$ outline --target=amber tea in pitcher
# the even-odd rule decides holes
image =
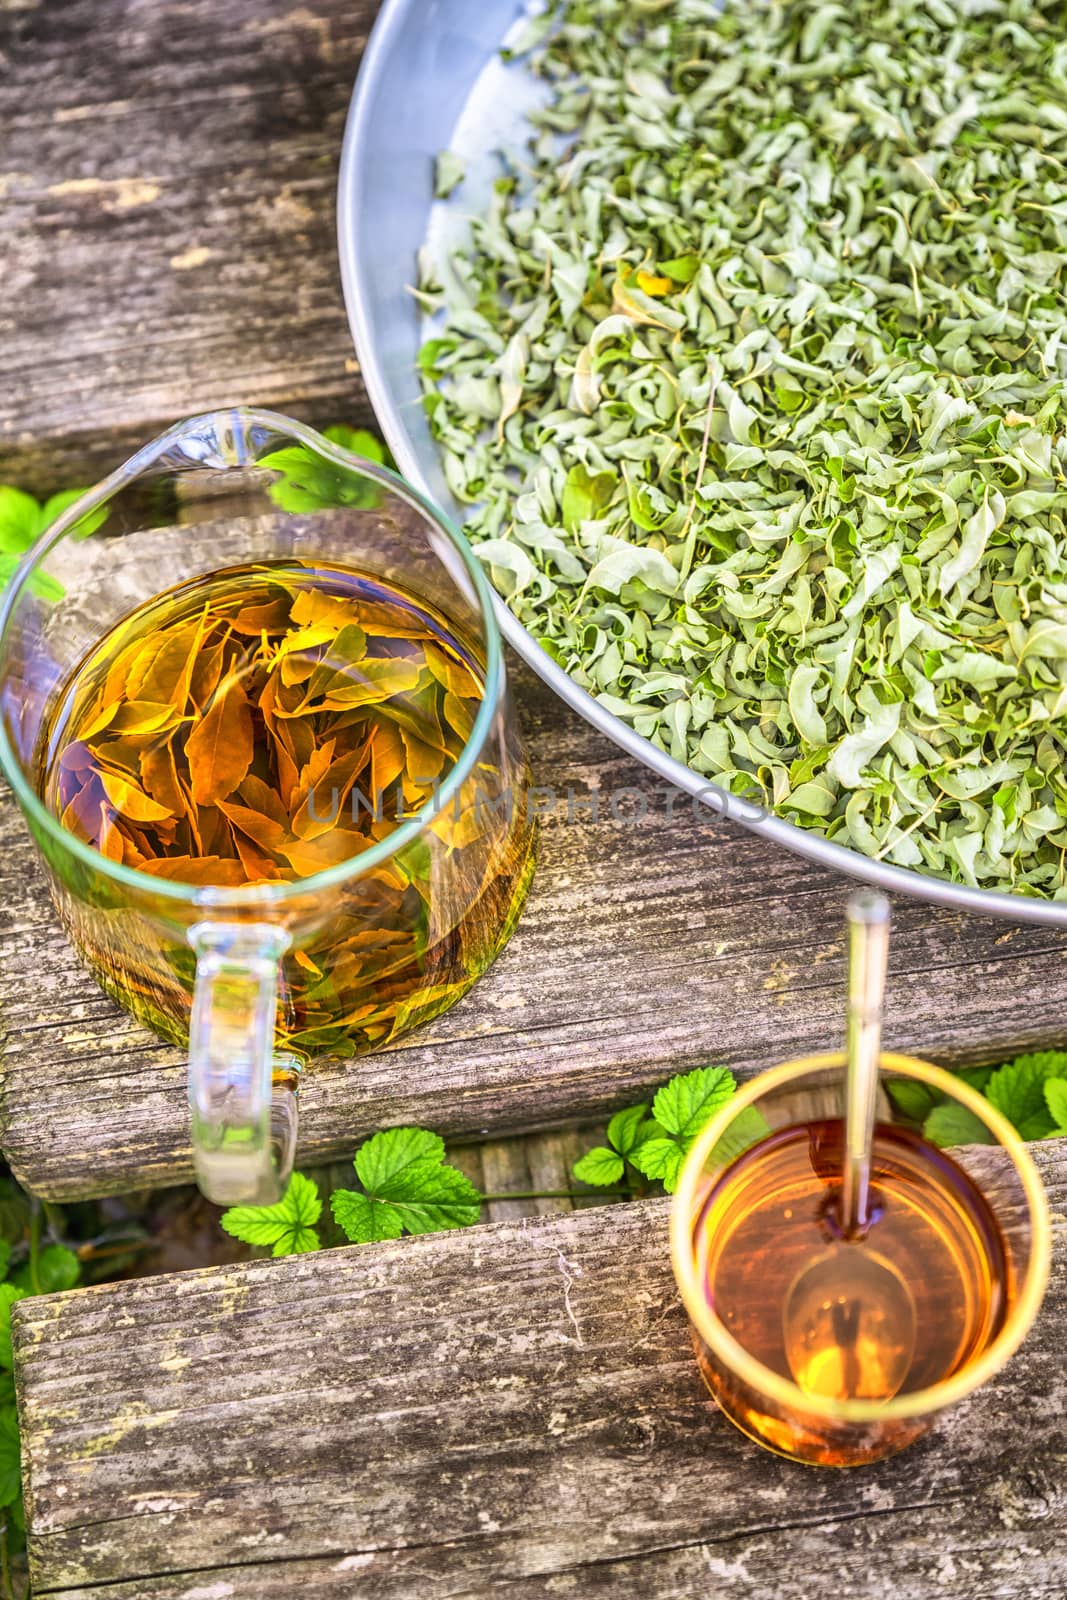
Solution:
[[[527,806],[528,766],[507,688],[494,602],[480,564],[457,530],[410,484],[298,423],[265,411],[237,409],[194,418],[164,433],[63,513],[29,554],[0,602],[0,759],[46,865],[57,911],[75,947],[107,991],[162,1036],[189,1047],[190,1127],[196,1172],[206,1194],[223,1204],[276,1199],[292,1165],[300,1074],[319,1057],[350,1057],[389,1043],[446,1009],[483,973],[512,931],[532,873],[534,830]]]
[[[305,879],[355,858],[423,808],[454,766],[470,735],[484,691],[484,672],[474,652],[443,616],[400,588],[350,569],[291,561],[238,567],[206,574],[149,600],[91,649],[57,697],[41,740],[39,786],[42,798],[63,825],[110,859],[162,880],[225,887]],[[525,818],[513,817],[506,832],[487,838],[499,797],[489,787],[456,815],[446,809],[434,826],[464,887],[450,890],[455,917],[434,917],[431,858],[419,849],[374,871],[370,902],[346,911],[293,953],[280,1008],[279,1043],[300,1055],[351,1054],[441,1010],[471,983],[510,931],[510,905],[523,881],[528,842]],[[182,989],[136,953],[84,943],[82,948],[103,983],[159,1024],[185,1024],[189,1005]]]

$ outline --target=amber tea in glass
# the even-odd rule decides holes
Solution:
[[[189,1045],[193,1146],[202,1188],[220,1202],[274,1198],[292,1161],[297,1083],[318,1056],[348,1057],[390,1042],[451,1006],[488,966],[513,929],[534,863],[526,760],[505,688],[498,632],[485,579],[461,537],[394,475],[273,414],[238,410],[180,424],[70,510],[30,555],[7,600],[0,640],[1,758],[49,867],[56,907],[78,951],[105,989],[161,1036]]]
[[[873,1149],[869,1217],[861,1237],[843,1238],[840,1221],[844,1129],[841,1072],[822,1058],[781,1067],[741,1089],[691,1154],[676,1196],[672,1238],[676,1272],[691,1317],[698,1358],[706,1382],[725,1414],[756,1441],[794,1459],[825,1465],[859,1465],[901,1449],[928,1427],[935,1412],[988,1377],[1020,1341],[1037,1307],[1047,1267],[1047,1219],[1039,1181],[1024,1147],[991,1106],[949,1075],[903,1058],[885,1057]],[[990,1141],[957,1152],[932,1146],[899,1108],[915,1101],[894,1093],[894,1084],[912,1077],[973,1113],[975,1135]]]

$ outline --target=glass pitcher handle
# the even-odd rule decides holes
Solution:
[[[296,1090],[299,1064],[294,1057],[274,1055],[274,1042],[281,958],[290,943],[286,931],[271,925],[204,921],[189,929],[189,941],[198,958],[190,1027],[189,1093],[194,1161],[199,1186],[207,1198],[220,1205],[272,1203],[283,1193],[291,1172],[297,1129]]]

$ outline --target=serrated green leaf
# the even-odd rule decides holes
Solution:
[[[87,491],[83,489],[73,489],[55,494],[46,501],[41,512],[41,529],[49,527],[67,508],[81,498]],[[108,509],[105,505],[87,513],[77,521],[65,536],[80,540],[87,538],[106,521]]]
[[[358,1151],[353,1164],[369,1205],[354,1205],[345,1199],[333,1211],[338,1224],[357,1242],[399,1237],[399,1229],[415,1234],[473,1225],[478,1219],[482,1202],[479,1192],[461,1172],[443,1162],[444,1144],[439,1135],[423,1129],[409,1127],[385,1130],[373,1136]],[[353,1191],[337,1191],[348,1196]]]
[[[0,1284],[0,1366],[11,1369],[13,1365],[11,1334],[11,1308],[14,1303],[27,1297],[27,1291],[16,1285],[9,1282]]]
[[[354,1159],[355,1170],[362,1185],[371,1194],[381,1193],[382,1186],[401,1176],[406,1169],[417,1163],[429,1160],[441,1163],[445,1154],[444,1141],[437,1133],[415,1127],[400,1127],[382,1131],[372,1136],[361,1146]]]
[[[1046,1104],[1055,1125],[1054,1131],[1058,1133],[1067,1133],[1067,1078],[1056,1077],[1046,1081],[1044,1088]]]
[[[404,1230],[403,1220],[398,1210],[387,1203],[377,1201],[367,1195],[355,1191],[340,1189],[333,1192],[331,1202],[334,1218],[340,1228],[352,1242],[361,1244],[400,1238]]]
[[[16,1407],[10,1404],[0,1405],[0,1508],[6,1508],[18,1501],[21,1495],[21,1462],[20,1439]]]
[[[324,435],[327,439],[352,453],[379,464],[393,466],[393,458],[384,443],[378,436],[363,428],[354,429],[342,424],[338,424],[325,428]]]
[[[649,1131],[642,1135],[642,1129],[646,1123],[651,1124],[653,1119],[648,1118],[649,1104],[644,1103],[618,1111],[610,1120],[607,1127],[607,1142],[622,1156],[627,1156],[632,1149],[655,1131],[654,1127],[650,1126]]]
[[[375,1193],[363,1195],[347,1190],[335,1191],[333,1210],[337,1223],[355,1243],[399,1237],[402,1230],[415,1235],[474,1225],[478,1221],[482,1202],[480,1194],[465,1176],[455,1168],[433,1159],[409,1163],[402,1171],[384,1182]]]
[[[986,1085],[985,1093],[990,1102],[1009,1120],[1024,1139],[1042,1139],[1053,1131],[1053,1122],[1044,1094],[1045,1083],[1054,1078],[1065,1076],[1065,1058],[1062,1052],[1052,1051],[1023,1055],[994,1072]]]
[[[662,1182],[667,1193],[674,1192],[684,1158],[684,1152],[679,1143],[668,1137],[650,1139],[638,1147],[631,1156],[632,1164],[646,1176]]]
[[[24,1191],[10,1178],[0,1179],[0,1237],[12,1245],[24,1239],[29,1220],[29,1201]]]
[[[980,1093],[984,1093],[990,1078],[996,1069],[991,1065],[975,1067],[956,1069],[953,1074],[969,1087]],[[1065,1058],[1065,1069],[1067,1069],[1067,1058]]]
[[[653,1114],[663,1129],[690,1144],[717,1110],[731,1098],[736,1088],[734,1076],[726,1067],[709,1067],[698,1069],[673,1078],[657,1092],[653,1102]]]
[[[442,1231],[452,1228],[470,1226],[478,1222],[482,1202],[480,1193],[465,1175],[455,1168],[437,1161],[428,1160],[410,1164],[404,1171],[379,1186],[374,1197],[391,1204],[399,1211],[407,1231],[414,1234]]]
[[[931,1143],[943,1149],[966,1144],[990,1144],[995,1142],[992,1133],[978,1117],[967,1108],[955,1102],[947,1102],[934,1108],[926,1118],[923,1128],[924,1137]]]
[[[262,457],[257,466],[276,472],[279,478],[267,487],[272,500],[284,510],[296,513],[343,507],[372,508],[380,504],[383,491],[374,483],[346,467],[326,459],[310,448],[299,445],[291,445]],[[375,460],[380,460],[378,440],[364,431],[336,428],[331,431],[337,436],[332,441]]]
[[[620,1181],[624,1174],[624,1163],[622,1157],[613,1150],[605,1147],[594,1147],[578,1160],[572,1168],[573,1174],[578,1181],[595,1186],[609,1186]]]
[[[917,1080],[903,1078],[887,1079],[885,1086],[889,1097],[904,1116],[921,1124],[941,1098],[935,1091]]]
[[[229,1208],[220,1219],[223,1229],[237,1239],[257,1247],[270,1248],[275,1257],[318,1250],[320,1243],[315,1227],[319,1219],[322,1207],[317,1185],[303,1174],[294,1171],[285,1194],[281,1200],[269,1206],[242,1206]]]

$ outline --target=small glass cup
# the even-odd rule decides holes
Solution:
[[[289,419],[264,410],[234,409],[178,423],[78,500],[42,536],[13,577],[0,613],[0,761],[46,867],[58,915],[82,959],[108,993],[160,1036],[189,1047],[191,1128],[196,1171],[203,1193],[220,1204],[270,1201],[284,1188],[293,1161],[298,1077],[319,1056],[353,1056],[384,1044],[439,1014],[467,991],[503,945],[515,924],[532,874],[534,837],[527,804],[528,764],[507,689],[501,642],[488,584],[466,541],[435,508],[395,474]],[[40,797],[42,747],[55,701],[90,650],[141,604],[197,576],[282,562],[336,564],[407,591],[453,626],[480,670],[485,690],[460,752],[420,810],[391,809],[366,849],[304,877],[217,887],[158,876],[111,857],[65,828]]]
[[[972,1148],[964,1165],[996,1220],[1007,1263],[1003,1313],[994,1336],[962,1366],[945,1379],[883,1399],[834,1398],[805,1391],[791,1378],[760,1361],[736,1339],[710,1304],[702,1283],[708,1248],[705,1213],[711,1192],[743,1152],[778,1130],[845,1117],[845,1055],[824,1054],[785,1063],[744,1084],[702,1132],[686,1159],[674,1198],[670,1223],[673,1270],[689,1317],[699,1368],[718,1406],[739,1429],[763,1447],[793,1460],[818,1465],[853,1466],[872,1462],[903,1449],[930,1428],[938,1413],[978,1388],[1001,1368],[1028,1333],[1041,1302],[1050,1266],[1050,1227],[1047,1204],[1039,1175],[1019,1135],[989,1102],[949,1072],[902,1055],[882,1054],[877,1121],[918,1131],[916,1111],[928,1103],[928,1091],[977,1120],[965,1124],[987,1140]],[[921,1323],[915,1330],[917,1350],[924,1336]],[[762,1293],[777,1292],[763,1282]]]

